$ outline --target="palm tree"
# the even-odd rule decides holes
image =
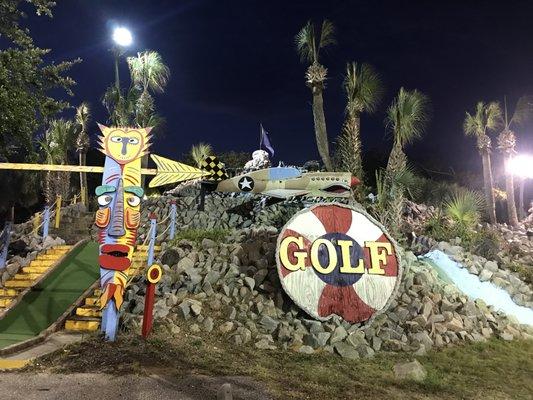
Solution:
[[[139,127],[153,127],[152,134],[156,132],[157,127],[161,125],[164,120],[156,114],[154,101],[150,91],[157,93],[163,93],[170,77],[170,71],[167,65],[164,63],[160,54],[154,51],[145,51],[137,54],[137,57],[128,57],[127,60],[133,85],[141,91],[135,105],[135,118],[134,123]],[[142,157],[142,166],[146,167],[148,163],[148,154]]]
[[[90,116],[90,110],[89,106],[85,101],[76,108],[76,122],[79,128],[79,132],[76,141],[76,146],[79,158],[79,166],[86,166],[86,155],[90,145],[90,139],[87,131],[87,127]],[[88,208],[88,193],[86,173],[80,171],[80,193],[83,204]]]
[[[464,133],[468,136],[474,136],[477,140],[477,147],[482,159],[484,183],[484,191],[487,211],[489,215],[489,219],[491,223],[496,223],[494,192],[490,153],[491,153],[491,139],[488,135],[489,131],[497,129],[501,120],[501,110],[499,104],[495,102],[488,103],[478,102],[476,106],[476,112],[472,115],[467,112],[463,126]]]
[[[335,29],[332,23],[328,20],[323,20],[319,33],[313,24],[310,20],[299,32],[295,38],[296,46],[302,62],[307,62],[309,65],[306,74],[306,84],[311,89],[313,97],[313,114],[316,140],[319,153],[327,170],[332,170],[332,163],[330,157],[326,123],[325,119],[322,93],[325,87],[325,82],[327,75],[327,69],[319,63],[320,50],[328,46],[336,43],[334,36]]]
[[[407,164],[407,158],[403,150],[406,145],[411,143],[422,135],[429,119],[429,98],[418,90],[408,91],[400,87],[400,91],[387,110],[386,125],[392,132],[394,140],[393,147],[389,156],[387,167],[383,174],[382,183],[387,192],[386,201],[388,225],[395,236],[400,234],[403,208],[407,186],[401,182],[410,177],[411,172]]]
[[[346,64],[346,74],[344,79],[343,86],[347,98],[347,102],[345,112],[345,120],[339,142],[339,148],[341,155],[341,166],[342,170],[350,172],[362,180],[363,175],[361,145],[360,128],[360,119],[361,113],[366,112],[371,113],[375,111],[380,101],[383,94],[383,86],[380,78],[371,65],[365,63],[359,64],[355,62],[351,62]]]
[[[429,98],[418,90],[408,91],[402,87],[397,96],[387,110],[386,123],[387,127],[392,131],[394,139],[393,147],[388,160],[387,169],[388,173],[396,173],[405,169],[407,162],[407,158],[403,150],[406,145],[421,137],[429,119]]]
[[[68,153],[74,147],[76,138],[76,127],[73,121],[63,119],[51,120],[49,126],[44,136],[39,142],[39,144],[44,154],[44,161],[49,164],[66,164],[68,161]],[[70,174],[65,172],[55,172],[47,171],[44,183],[44,193],[46,202],[50,205],[59,194],[65,199],[68,197],[70,186]]]
[[[505,108],[503,128],[498,137],[498,148],[504,155],[506,165],[510,162],[516,152],[516,136],[513,129],[523,124],[530,119],[533,112],[533,98],[530,96],[522,96],[517,103],[512,117],[508,119],[506,99],[504,99],[504,110]],[[505,177],[506,185],[507,201],[508,221],[514,227],[518,226],[518,219],[515,200],[515,194],[513,174],[506,171]]]
[[[198,167],[200,167],[202,162],[204,161],[205,157],[212,155],[213,155],[213,150],[211,145],[206,143],[201,142],[201,143],[192,146],[191,149],[190,153],[191,157],[194,161]]]

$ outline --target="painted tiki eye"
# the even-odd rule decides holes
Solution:
[[[105,194],[100,196],[97,198],[99,206],[106,206],[110,204],[113,198],[109,195]]]
[[[127,198],[127,202],[131,207],[135,207],[139,205],[141,200],[139,197],[135,196],[131,196]]]
[[[123,140],[123,138],[119,136],[113,136],[109,139],[113,142],[117,143],[121,143]]]
[[[135,145],[139,143],[139,139],[135,138],[129,138],[129,144],[133,144]]]

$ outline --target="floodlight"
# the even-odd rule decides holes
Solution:
[[[114,29],[113,34],[113,41],[118,45],[122,47],[126,47],[132,44],[133,40],[132,34],[131,33],[127,28],[123,27],[118,27]]]

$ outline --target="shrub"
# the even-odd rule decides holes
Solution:
[[[484,257],[493,260],[497,258],[497,254],[500,250],[501,246],[501,241],[499,235],[495,231],[488,229],[483,229],[478,232],[474,233],[471,239],[470,246],[469,246],[471,251],[476,254]]]

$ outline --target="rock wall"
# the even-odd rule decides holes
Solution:
[[[199,244],[183,240],[173,247],[165,246],[158,262],[163,265],[164,275],[158,286],[154,317],[174,334],[185,328],[190,334],[215,331],[237,345],[249,343],[260,349],[281,348],[307,353],[318,351],[335,352],[346,358],[372,357],[376,351],[406,351],[421,354],[431,349],[466,341],[483,341],[495,335],[506,340],[532,337],[533,328],[520,325],[480,301],[471,301],[454,287],[441,281],[434,270],[409,252],[403,253],[404,275],[399,293],[387,312],[377,317],[371,325],[350,324],[336,316],[325,322],[312,320],[285,295],[278,279],[275,260],[275,248],[278,231],[276,227],[236,229],[222,244],[205,239]],[[143,309],[145,285],[142,278],[127,289],[124,320],[126,328],[138,329]]]

